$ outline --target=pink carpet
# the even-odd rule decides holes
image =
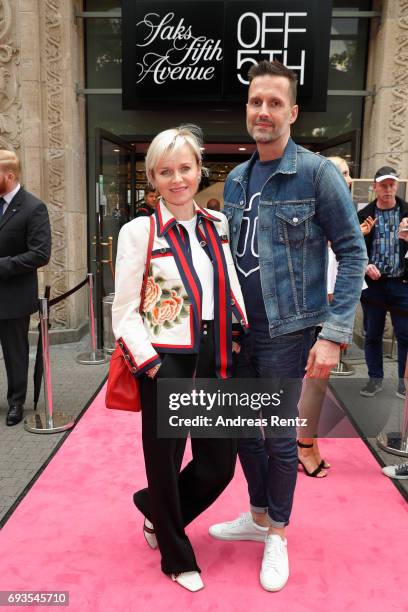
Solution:
[[[291,576],[286,588],[278,593],[267,593],[260,587],[258,577],[263,546],[258,542],[233,543],[213,541],[207,533],[208,525],[221,519],[230,519],[248,508],[244,479],[239,468],[233,482],[218,501],[188,529],[206,586],[202,592],[191,594],[169,580],[159,569],[159,552],[148,549],[142,536],[141,519],[132,502],[132,492],[145,482],[139,430],[141,416],[105,410],[102,391],[0,533],[0,590],[69,590],[71,612],[160,610],[205,611],[232,610],[250,612],[257,610],[323,612],[408,610],[407,567],[408,524],[406,503],[390,481],[381,474],[380,468],[361,441],[335,439],[322,441],[322,450],[333,465],[328,478],[321,482],[299,473],[292,523],[288,530]],[[18,609],[41,610],[52,608],[28,607]]]

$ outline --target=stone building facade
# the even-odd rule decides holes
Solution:
[[[362,176],[371,177],[379,166],[386,164],[395,168],[405,179],[408,175],[408,10],[408,0],[375,0],[373,8],[382,12],[382,16],[372,20],[370,36],[367,75],[367,89],[374,92],[374,96],[366,100],[363,131]]]
[[[382,16],[372,20],[370,35],[367,74],[367,89],[374,92],[373,96],[366,99],[364,117],[362,151],[362,176],[370,178],[381,165],[388,165],[396,169],[402,178],[408,178],[408,6],[408,0],[374,0],[373,9],[382,11]],[[392,339],[392,325],[388,314],[384,336],[384,347],[390,354],[397,349]],[[355,329],[355,339],[362,346],[362,313],[360,307],[357,313]]]
[[[85,123],[85,99],[76,95],[77,83],[84,83],[83,23],[74,19],[74,6],[80,7],[83,3],[70,0],[0,0],[0,147],[15,150],[22,162],[24,186],[47,203],[52,227],[52,254],[50,264],[40,272],[40,282],[42,289],[46,283],[51,286],[51,296],[56,298],[83,279],[87,270],[87,238]],[[71,332],[80,329],[86,318],[86,300],[83,290],[54,307],[51,312],[52,329],[64,330],[64,338],[75,337]]]
[[[83,10],[83,0],[0,0],[0,147],[14,149],[22,160],[24,185],[48,204],[52,227],[53,248],[51,262],[40,274],[41,286],[51,284],[53,298],[62,294],[85,278],[89,248],[87,236],[87,197],[86,184],[87,168],[85,112],[86,98],[76,92],[83,87],[85,69],[83,20],[75,18],[75,11]],[[377,167],[385,163],[396,167],[405,178],[408,172],[408,0],[374,0],[372,9],[381,11],[382,16],[371,20],[366,88],[375,93],[365,101],[362,149],[362,177],[371,177]],[[53,308],[51,315],[52,328],[60,332],[60,339],[73,339],[78,336],[87,319],[86,294],[83,290]]]

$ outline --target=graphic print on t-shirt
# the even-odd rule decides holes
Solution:
[[[259,270],[259,259],[257,237],[258,211],[260,192],[252,195],[248,204],[244,211],[242,219],[239,243],[237,249],[237,267],[240,273],[247,277],[251,274]]]
[[[253,333],[258,330],[269,331],[269,325],[265,309],[261,286],[257,231],[258,225],[258,215],[260,199],[263,187],[271,176],[278,168],[281,159],[264,162],[257,160],[252,167],[248,187],[248,195],[247,205],[243,213],[236,255],[236,264],[238,276],[247,310],[250,326]]]

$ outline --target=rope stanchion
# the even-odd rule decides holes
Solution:
[[[43,367],[42,338],[41,313],[39,311],[39,317],[40,321],[38,327],[39,335],[38,340],[33,379],[34,385],[34,410],[36,410],[41,389],[43,373]],[[51,306],[55,305],[64,300],[79,290],[89,282],[87,276],[83,281],[65,293],[51,300],[49,299],[51,290],[50,286],[46,284],[44,298],[46,298],[48,307],[48,313]],[[50,328],[49,317],[48,315],[48,329]]]
[[[48,298],[40,298],[40,329],[42,344],[42,353],[44,376],[45,413],[43,416],[38,413],[27,416],[24,422],[24,428],[28,431],[34,433],[57,433],[68,430],[74,426],[74,422],[68,416],[53,410],[53,402],[50,359],[49,348],[49,331],[48,327],[49,311]]]
[[[404,411],[402,417],[402,424],[400,432],[381,432],[377,438],[377,444],[384,450],[389,453],[404,457],[408,457],[408,393],[406,393],[404,404]],[[408,373],[408,357],[407,359],[404,377],[405,382],[407,385]]]
[[[97,349],[96,341],[95,326],[94,304],[93,299],[93,274],[88,272],[87,276],[89,296],[89,332],[91,343],[91,351],[79,354],[76,359],[77,363],[85,365],[99,365],[105,363],[107,360],[104,351]]]
[[[49,307],[55,305],[69,297],[88,283],[88,278],[86,277],[83,281],[67,292],[49,301]]]
[[[41,389],[43,374],[43,363],[42,344],[41,321],[40,311],[39,315],[38,331],[39,333],[37,345],[37,349],[35,361],[33,377],[34,391],[34,410],[38,409],[37,408],[39,398]],[[46,298],[49,306],[49,301],[51,288],[48,284],[45,288],[44,298]],[[49,321],[48,323],[48,329],[50,326]]]
[[[341,377],[353,375],[355,371],[354,367],[346,363],[343,359],[347,351],[343,349],[340,352],[340,358],[338,364],[331,370],[330,374],[335,377],[337,376]]]
[[[377,440],[378,446],[387,452],[393,454],[404,457],[408,457],[408,403],[406,398],[405,402],[402,427],[400,432],[382,432],[378,435]]]
[[[401,432],[381,432],[377,437],[377,444],[385,451],[399,456],[408,457],[408,394],[406,393],[404,405],[404,411],[402,419]],[[361,297],[361,302],[375,306],[379,308],[401,316],[408,316],[408,310],[383,303],[377,300],[369,299],[364,296]],[[406,382],[408,378],[408,358],[407,360],[404,377]],[[393,334],[391,350],[391,357],[393,352],[394,334]]]

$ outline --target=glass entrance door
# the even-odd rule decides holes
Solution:
[[[131,144],[127,143],[115,135],[98,128],[95,135],[95,208],[96,214],[94,239],[93,243],[95,282],[95,301],[97,313],[97,326],[98,348],[102,348],[103,340],[103,327],[102,304],[103,298],[114,292],[114,285],[115,265],[118,235],[121,227],[135,216],[136,195],[135,164],[135,153]]]
[[[354,131],[342,134],[334,138],[328,139],[322,142],[314,143],[307,147],[312,151],[320,153],[326,157],[335,156],[339,156],[345,159],[350,167],[353,178],[359,177],[360,173],[360,130],[354,130]]]

